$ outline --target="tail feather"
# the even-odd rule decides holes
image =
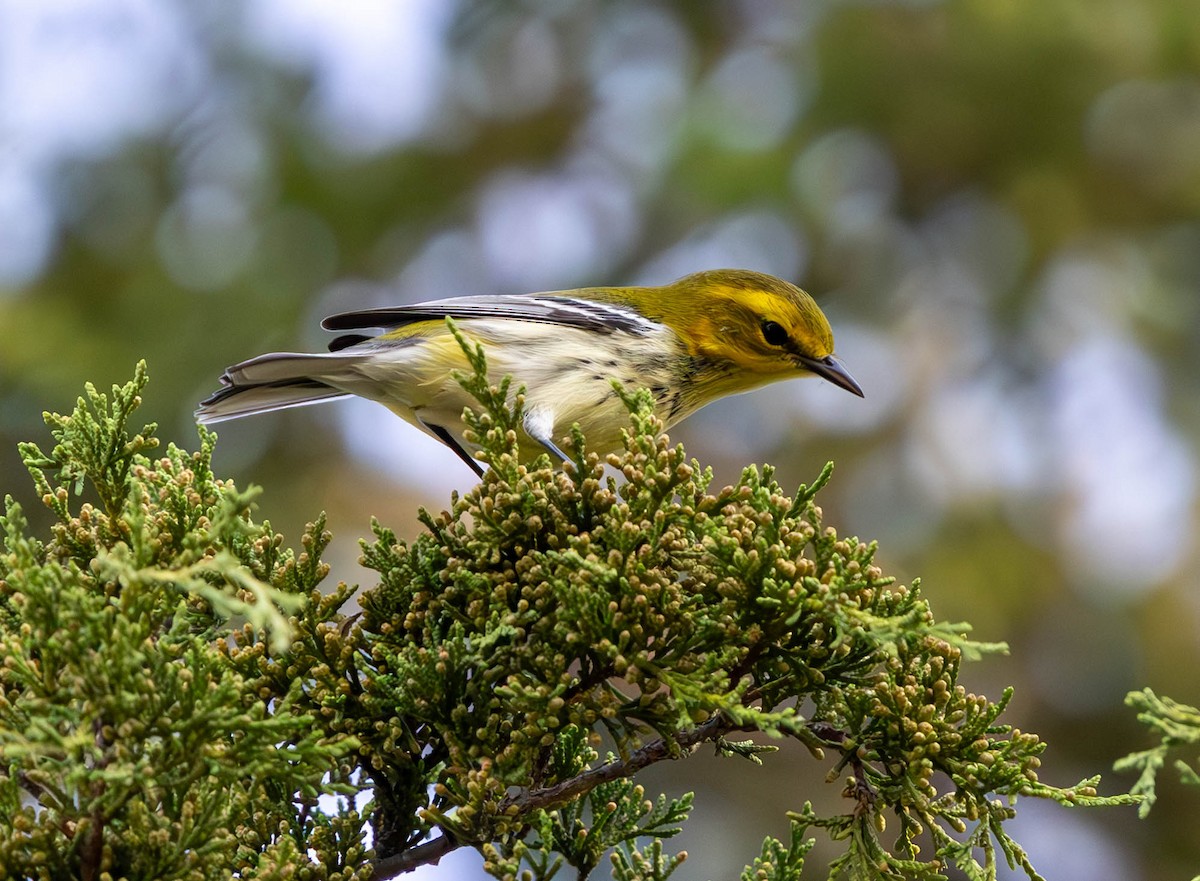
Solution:
[[[347,397],[351,394],[332,386],[322,379],[335,369],[361,357],[333,354],[272,353],[229,367],[221,377],[222,388],[200,403],[195,415],[200,424],[208,424],[298,406]]]

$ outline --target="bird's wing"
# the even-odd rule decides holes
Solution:
[[[601,333],[620,331],[640,335],[647,335],[659,329],[659,324],[646,318],[628,307],[565,294],[534,294],[525,295],[471,296],[445,299],[415,304],[342,313],[324,319],[321,324],[325,329],[335,331],[379,328],[392,331],[417,322],[441,321],[448,317],[459,319],[491,318],[547,323],[579,328]]]

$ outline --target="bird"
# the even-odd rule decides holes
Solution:
[[[323,354],[283,352],[260,355],[227,368],[220,378],[221,388],[199,404],[195,417],[202,425],[355,395],[375,401],[452,449],[481,478],[484,470],[472,454],[479,446],[464,438],[463,408],[477,404],[453,377],[470,369],[466,355],[446,320],[451,318],[465,338],[483,346],[491,382],[507,375],[526,389],[519,448],[522,461],[533,460],[543,449],[564,462],[569,459],[555,439],[578,423],[590,448],[606,453],[619,448],[630,417],[617,387],[649,389],[656,413],[668,428],[716,399],[793,377],[817,376],[862,398],[863,390],[833,352],[833,331],[812,296],[792,283],[764,273],[739,269],[717,269],[692,273],[664,286],[600,287],[527,294],[464,296],[336,314],[322,320],[324,329],[341,333]]]

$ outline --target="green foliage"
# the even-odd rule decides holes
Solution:
[[[661,840],[675,836],[691,810],[693,798],[689,793],[676,800],[660,795],[656,801],[646,800],[644,788],[623,777],[601,782],[581,797],[565,802],[559,809],[537,811],[531,835],[517,839],[507,856],[503,848],[488,847],[485,868],[497,878],[517,877],[523,862],[535,877],[550,877],[564,863],[574,867],[579,875],[587,877],[599,864],[611,849],[615,878],[664,879],[685,859],[685,855],[663,856]],[[563,731],[551,748],[552,777],[565,780],[576,779],[592,765],[598,754],[588,746],[583,731],[573,725]],[[639,850],[637,842],[643,838],[651,839],[650,850]],[[617,760],[611,754],[606,761],[611,765]]]
[[[21,508],[9,497],[0,524],[0,657],[0,877],[53,879],[110,877],[184,879],[281,877],[285,867],[324,865],[311,878],[351,878],[337,866],[362,862],[361,834],[351,816],[328,816],[314,806],[318,794],[343,790],[347,768],[338,762],[355,744],[323,733],[304,704],[303,678],[281,679],[274,688],[250,681],[230,663],[229,641],[285,650],[309,634],[311,617],[286,618],[313,596],[324,573],[282,547],[282,538],[248,517],[252,496],[214,478],[210,465],[215,436],[201,429],[200,452],[189,454],[171,445],[157,461],[145,455],[157,446],[152,424],[131,437],[125,429],[147,379],[141,363],[132,382],[103,396],[90,387],[72,415],[46,414],[56,445],[48,456],[32,444],[22,444],[21,455],[55,520],[47,542],[31,537]],[[322,546],[328,539],[317,522],[305,542]],[[71,500],[86,491],[96,494],[102,508]]]
[[[630,842],[623,844],[615,849],[612,858],[613,869],[612,876],[615,881],[666,881],[686,859],[686,852],[674,855],[664,855],[661,839],[653,839],[645,849],[640,849]]]
[[[790,824],[790,836],[787,845],[777,839],[769,837],[764,840],[761,854],[744,871],[741,876],[741,881],[799,881],[803,868],[805,857],[815,844],[814,840],[806,837],[807,825],[793,818]]]
[[[1157,776],[1171,754],[1185,748],[1193,751],[1200,743],[1200,709],[1157,695],[1150,688],[1127,694],[1126,704],[1138,710],[1138,719],[1159,737],[1159,743],[1150,749],[1131,753],[1116,763],[1115,768],[1119,771],[1138,771],[1139,777],[1131,791],[1143,798],[1139,808],[1139,816],[1146,818],[1156,801]],[[1200,775],[1194,762],[1176,759],[1173,765],[1183,782],[1190,785],[1200,785]]]
[[[610,477],[576,432],[573,464],[557,472],[546,457],[526,467],[517,457],[521,396],[486,384],[482,351],[465,343],[476,373],[461,380],[483,405],[468,421],[491,467],[479,485],[440,514],[422,513],[427,532],[408,545],[378,523],[362,562],[379,573],[380,587],[363,595],[363,632],[378,674],[365,682],[367,696],[397,712],[385,737],[354,731],[381,770],[421,763],[421,771],[438,770],[436,795],[414,815],[428,778],[418,773],[391,799],[405,814],[379,813],[376,823],[412,843],[437,827],[457,843],[491,848],[489,865],[499,877],[512,877],[519,862],[550,878],[563,861],[585,875],[595,863],[596,849],[565,844],[563,834],[620,836],[593,799],[589,831],[582,801],[596,787],[663,757],[684,756],[703,740],[758,760],[758,752],[725,737],[737,730],[799,740],[819,757],[833,754],[832,779],[844,778],[850,809],[841,816],[803,819],[848,844],[836,868],[860,877],[937,876],[949,862],[975,877],[995,877],[997,846],[1009,864],[1035,872],[1002,829],[1019,795],[1053,798],[1065,804],[1116,804],[1130,799],[1096,797],[1093,779],[1065,789],[1044,785],[1036,775],[1044,743],[998,721],[1012,693],[993,703],[958,684],[961,660],[1003,647],[969,641],[966,626],[937,623],[917,586],[897,586],[873,564],[875,545],[840,537],[822,522],[814,497],[831,473],[789,495],[767,469],[747,468],[738,484],[710,493],[711,475],[665,438],[646,395],[635,395],[625,451],[606,460],[623,478]],[[574,744],[581,732],[604,733],[619,754],[602,765],[561,762],[564,738]],[[894,856],[879,840],[886,813],[898,817],[899,839]],[[920,863],[916,838],[924,832],[935,844],[934,860]],[[804,854],[793,843],[778,872],[796,872]]]
[[[0,874],[13,877],[252,878],[388,878],[466,845],[477,849],[496,878],[550,879],[567,868],[586,878],[607,856],[619,881],[667,879],[687,856],[663,851],[691,810],[692,796],[649,798],[634,776],[653,762],[685,757],[706,742],[728,757],[770,762],[774,741],[798,740],[842,783],[846,812],[819,817],[808,805],[794,815],[788,842],[768,839],[743,879],[798,879],[816,828],[845,845],[832,877],[940,878],[951,863],[971,878],[995,878],[999,858],[1036,874],[1004,828],[1022,794],[1079,805],[1126,803],[1132,797],[1100,798],[1093,779],[1065,789],[1042,784],[1036,775],[1044,743],[999,721],[1012,692],[993,703],[958,684],[961,662],[1002,646],[972,642],[965,626],[937,623],[917,585],[897,585],[874,564],[875,545],[836,535],[814,500],[832,471],[788,494],[767,469],[747,468],[735,485],[711,491],[712,474],[667,441],[644,393],[629,399],[633,422],[624,451],[601,462],[577,431],[566,470],[517,458],[521,394],[487,384],[483,352],[462,340],[474,369],[460,380],[481,403],[467,419],[490,468],[479,484],[440,514],[421,512],[425,531],[408,544],[378,522],[361,558],[379,584],[361,595],[361,615],[341,613],[353,590],[343,584],[321,594],[327,534],[318,518],[297,553],[250,514],[252,496],[212,476],[213,435],[202,430],[197,454],[174,448],[152,461],[153,425],[130,438],[125,427],[145,383],[144,369],[109,398],[92,391],[71,417],[47,417],[57,444],[50,456],[25,445],[23,456],[57,522],[46,542],[30,536],[20,508],[8,500],[0,550],[0,685]],[[94,491],[104,510],[85,502],[72,514],[72,492]],[[887,818],[898,825],[892,842],[882,840]],[[360,815],[350,795],[371,796]]]

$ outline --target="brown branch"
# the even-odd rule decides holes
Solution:
[[[75,845],[80,857],[80,871],[83,881],[93,881],[99,877],[103,860],[104,831],[106,819],[99,806],[99,800],[107,786],[102,779],[95,782],[92,788],[96,802],[91,811],[85,837],[76,841]],[[104,726],[101,718],[95,718],[92,723],[95,744],[102,752],[102,757],[97,766],[102,770],[109,762],[108,750],[111,743],[104,733]]]
[[[849,733],[828,723],[810,723],[809,730],[819,739],[834,746],[843,754],[833,769],[839,774],[843,768],[850,766],[853,776],[853,781],[848,783],[842,794],[856,801],[854,816],[859,819],[873,809],[877,798],[877,793],[868,780],[868,772],[865,764],[859,756],[857,747]]]
[[[523,790],[502,800],[497,808],[502,816],[515,807],[519,815],[542,809],[557,807],[589,792],[600,784],[631,776],[646,767],[735,730],[748,730],[747,726],[740,726],[718,713],[700,725],[681,733],[673,739],[661,738],[631,753],[628,758],[615,760],[549,787]],[[372,881],[385,881],[423,865],[435,863],[463,844],[444,833],[441,837],[376,861],[373,867]]]
[[[33,798],[38,801],[40,807],[46,807],[42,801],[50,791],[44,786],[31,778],[27,772],[20,769],[17,773],[18,784]]]
[[[671,757],[675,748],[686,750],[703,742],[722,735],[739,727],[719,713],[702,724],[682,733],[671,741],[665,738],[657,740],[630,754],[627,759],[617,759],[550,787],[533,790],[524,790],[503,800],[499,809],[501,813],[514,805],[521,814],[534,810],[556,807],[588,792],[602,783],[630,776],[651,764]]]
[[[76,847],[80,857],[80,871],[83,881],[93,881],[99,877],[102,865],[104,837],[104,819],[100,810],[96,807],[91,813],[85,837],[76,842]]]
[[[384,881],[415,869],[423,865],[436,865],[442,857],[462,845],[444,832],[440,837],[405,850],[401,852],[375,861],[371,877],[372,881]]]

